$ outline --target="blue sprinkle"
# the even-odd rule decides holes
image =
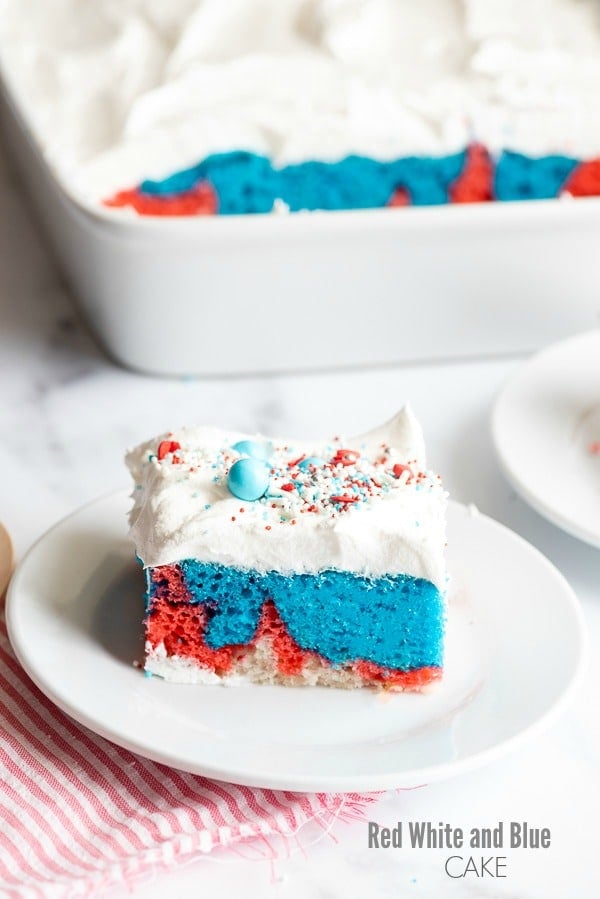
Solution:
[[[325,463],[325,461],[319,457],[313,456],[309,456],[304,459],[298,463],[298,467],[302,470],[306,469],[310,466],[318,467],[322,467]]]
[[[209,510],[211,508],[211,504],[210,503],[206,503],[204,506],[205,511],[206,510]],[[197,495],[199,494],[194,494]]]
[[[231,448],[241,455],[260,460],[267,461],[273,453],[273,446],[269,443],[260,443],[256,441],[248,440],[242,440],[235,443]]]

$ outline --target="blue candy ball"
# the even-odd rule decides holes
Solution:
[[[312,457],[312,456],[304,459],[298,463],[298,467],[303,470],[311,466],[320,467],[325,464],[325,460],[318,457]]]
[[[267,491],[269,484],[269,469],[262,460],[251,458],[243,458],[234,463],[228,473],[228,488],[233,495],[245,501],[254,501],[260,499]]]
[[[261,443],[251,440],[240,440],[232,446],[232,449],[242,455],[248,456],[251,458],[266,461],[268,460],[272,452],[272,446],[267,443]]]

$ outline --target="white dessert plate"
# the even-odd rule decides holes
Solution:
[[[530,359],[509,381],[496,401],[492,421],[493,437],[501,466],[507,478],[526,501],[545,517],[574,536],[600,548],[600,393],[600,330],[594,330],[553,345]],[[595,443],[598,450],[592,452]]]
[[[7,626],[18,658],[38,686],[63,710],[95,732],[141,755],[184,770],[247,785],[295,790],[347,791],[414,786],[450,776],[496,758],[547,723],[566,705],[581,672],[585,642],[579,603],[564,578],[538,551],[500,524],[466,507],[450,504],[448,524],[448,562],[451,574],[446,671],[442,683],[428,694],[382,694],[368,690],[346,691],[323,688],[290,688],[246,685],[238,687],[179,685],[147,677],[132,663],[142,656],[143,579],[126,532],[127,494],[123,491],[87,505],[55,526],[30,550],[13,577],[7,601]]]

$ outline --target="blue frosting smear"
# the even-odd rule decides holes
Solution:
[[[385,162],[353,154],[336,162],[310,161],[278,167],[267,157],[244,151],[236,151],[211,155],[195,166],[175,173],[162,180],[145,180],[138,189],[144,194],[171,198],[190,190],[201,182],[210,182],[218,197],[218,213],[224,215],[271,212],[276,200],[282,200],[292,211],[337,210],[379,208],[387,205],[396,191],[405,190],[412,205],[423,206],[450,203],[449,189],[466,168],[467,150],[439,157],[407,157]],[[533,157],[506,150],[494,160],[494,199],[507,201],[554,198],[558,196],[569,176],[578,165],[578,160],[560,155]]]
[[[358,660],[367,660],[385,667],[406,670],[428,666],[441,666],[445,614],[443,596],[430,581],[401,574],[371,578],[336,570],[325,570],[315,574],[297,574],[285,575],[275,572],[263,573],[189,559],[181,562],[180,566],[192,603],[202,604],[206,608],[208,621],[204,639],[213,650],[232,644],[247,644],[254,637],[265,600],[272,599],[289,633],[302,649],[315,651],[335,665]]]

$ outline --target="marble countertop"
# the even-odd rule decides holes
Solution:
[[[496,466],[489,428],[490,403],[504,381],[522,361],[518,358],[485,359],[372,370],[246,379],[164,380],[148,378],[119,369],[103,356],[87,333],[49,257],[6,163],[0,160],[0,377],[2,388],[0,404],[0,516],[13,535],[18,554],[57,519],[88,500],[128,483],[122,460],[123,448],[162,430],[195,420],[243,429],[310,436],[334,431],[358,432],[386,418],[408,397],[425,427],[431,465],[444,473],[445,482],[455,500],[473,503],[532,542],[562,570],[580,597],[589,627],[593,660],[600,652],[600,553],[563,533],[534,513],[505,483]],[[534,897],[596,896],[599,871],[597,844],[597,798],[600,793],[600,690],[591,665],[584,684],[569,710],[556,725],[504,759],[475,772],[416,790],[386,794],[371,815],[380,823],[393,826],[400,818],[449,822],[462,827],[493,826],[499,821],[523,821],[551,828],[553,841],[548,851],[509,852],[509,875],[503,880],[450,880],[443,872],[444,852],[368,851],[366,824],[337,822],[328,834],[307,827],[292,846],[282,846],[276,860],[221,852],[139,886],[134,894],[150,899],[161,896],[232,895],[243,890],[256,897],[348,897],[381,896]],[[113,890],[114,899],[128,894]]]

